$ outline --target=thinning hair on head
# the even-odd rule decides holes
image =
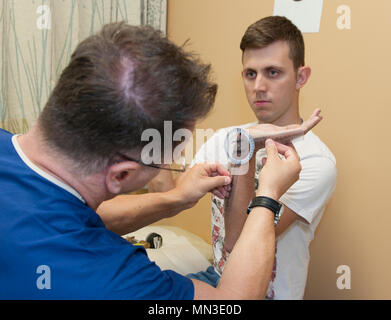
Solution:
[[[72,159],[83,172],[90,173],[100,170],[109,164],[117,154],[140,149],[149,142],[142,141],[141,136],[145,129],[157,129],[163,138],[164,121],[171,121],[173,132],[180,128],[191,128],[197,120],[206,116],[213,106],[218,86],[210,80],[211,66],[202,63],[194,53],[185,51],[184,46],[179,47],[163,36],[161,32],[148,26],[131,26],[124,23],[113,23],[104,26],[101,32],[88,38],[79,44],[74,52],[68,65],[62,73],[39,119],[39,123],[45,139],[49,145]]]

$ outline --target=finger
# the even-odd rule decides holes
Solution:
[[[303,125],[302,125],[306,133],[318,124],[323,118],[320,114],[321,113],[321,109],[317,108],[310,117],[310,118],[303,123]]]
[[[219,163],[205,163],[204,165],[204,169],[207,171],[209,176],[230,176],[230,174],[224,166]]]
[[[204,179],[205,183],[206,191],[210,191],[214,189],[215,189],[218,191],[219,191],[218,187],[222,187],[231,183],[231,178],[227,176],[217,176],[215,177],[205,177]]]
[[[278,141],[274,141],[275,144],[279,153],[284,152],[285,152],[290,148],[295,149],[295,147],[292,142],[282,143]]]
[[[225,190],[226,191],[222,192],[218,191],[221,189],[217,188],[219,189],[215,189],[211,191],[212,194],[222,199],[227,198],[229,198],[230,194],[230,192]]]
[[[218,187],[218,189],[217,189],[221,195],[222,194],[225,198],[227,192],[225,191],[224,187]]]
[[[320,108],[316,108],[311,116],[319,116],[321,112],[321,109]]]
[[[213,189],[215,190],[212,190],[212,194],[216,196],[221,199],[224,199],[224,197],[217,189]]]
[[[232,191],[231,190],[231,184],[224,186],[224,189],[228,192]]]
[[[278,151],[277,147],[275,143],[272,139],[267,139],[266,142],[266,149],[267,157],[269,158],[276,159],[274,158],[278,157]]]
[[[221,164],[220,163],[216,163],[216,171],[217,171],[219,175],[226,176],[230,176],[230,174],[228,170]]]
[[[274,142],[277,150],[280,154],[284,155],[284,157],[288,160],[294,160],[299,159],[299,157],[295,148],[291,142],[289,145],[282,144],[277,142]]]

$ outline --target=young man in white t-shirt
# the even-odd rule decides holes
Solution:
[[[274,268],[266,298],[271,299],[303,299],[309,261],[309,245],[314,236],[315,230],[322,216],[326,204],[335,189],[337,172],[335,157],[327,146],[310,130],[301,138],[293,142],[301,160],[302,169],[299,180],[280,198],[283,208],[282,216],[276,227],[276,255]],[[301,33],[294,24],[284,17],[273,16],[264,18],[249,26],[242,39],[240,46],[243,53],[242,59],[243,67],[242,75],[247,99],[258,121],[240,126],[242,128],[261,128],[267,124],[281,126],[300,125],[303,121],[299,113],[299,92],[310,76],[311,70],[304,62],[304,41]],[[239,187],[240,191],[230,195],[231,206],[229,212],[225,212],[224,200],[214,195],[212,199],[212,241],[214,256],[214,268],[191,277],[212,279],[209,283],[216,285],[226,262],[247,218],[246,206],[254,195],[253,191],[257,189],[257,179],[262,166],[262,160],[265,156],[265,149],[261,149],[256,152],[255,160],[255,186]],[[228,166],[229,162],[223,147],[225,139],[231,128],[220,129],[198,151],[193,163],[217,161]],[[221,188],[220,197],[226,197],[229,193]]]
[[[315,126],[303,121],[299,113],[299,91],[306,83],[312,70],[304,64],[304,42],[300,31],[286,18],[274,16],[262,19],[251,25],[243,37],[241,43],[243,69],[242,74],[247,99],[257,119],[256,122],[239,126],[243,128],[258,130],[267,134],[277,130],[287,131],[291,127],[303,127],[306,134],[293,142],[300,157],[302,169],[299,180],[279,199],[283,206],[283,213],[275,229],[277,242],[274,268],[266,298],[271,299],[302,299],[305,288],[309,258],[309,246],[328,200],[333,193],[336,183],[336,161],[330,150],[309,128]],[[229,255],[239,236],[247,219],[247,208],[257,186],[257,179],[263,163],[262,158],[266,156],[265,149],[257,144],[257,151],[250,161],[250,168],[257,169],[238,177],[238,184],[231,191],[221,188],[215,192],[212,201],[212,240],[214,255],[214,266],[190,277],[204,281],[216,287]],[[220,130],[205,143],[198,152],[193,162],[219,162],[228,167],[229,163],[224,148],[224,140],[232,127]],[[176,186],[169,172],[163,172],[149,185],[149,191],[167,191]],[[123,212],[123,216],[130,215],[135,210],[130,199],[115,202],[115,212]],[[224,203],[229,199],[230,203],[229,212],[225,212]],[[103,208],[99,213],[112,212],[111,208]]]

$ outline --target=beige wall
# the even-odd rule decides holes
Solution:
[[[306,294],[306,299],[391,299],[391,206],[388,200],[389,190],[391,149],[390,145],[391,87],[390,83],[391,69],[391,0],[366,1],[362,0],[328,0],[324,2],[320,34],[305,34],[306,50],[306,63],[312,67],[312,76],[306,87],[302,90],[300,107],[302,117],[307,118],[315,107],[321,107],[325,120],[314,130],[332,150],[337,158],[338,176],[337,188],[318,228],[311,246],[311,259]],[[254,117],[246,101],[240,77],[241,65],[240,39],[249,24],[265,16],[272,15],[274,1],[244,0],[168,0],[168,37],[179,45],[190,37],[192,49],[200,54],[203,60],[212,64],[219,87],[219,92],[214,110],[206,120],[199,124],[199,128],[218,128],[253,121]],[[210,196],[206,196],[196,207],[164,223],[175,224],[193,232],[210,242]],[[339,30],[336,25],[338,5],[350,5],[352,17],[351,30]],[[351,290],[337,290],[336,281],[339,276],[336,272],[338,265],[348,265],[351,269]]]

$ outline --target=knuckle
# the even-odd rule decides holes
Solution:
[[[297,179],[299,178],[300,173],[302,169],[302,167],[300,163],[298,162],[295,169],[296,169],[295,171]]]

